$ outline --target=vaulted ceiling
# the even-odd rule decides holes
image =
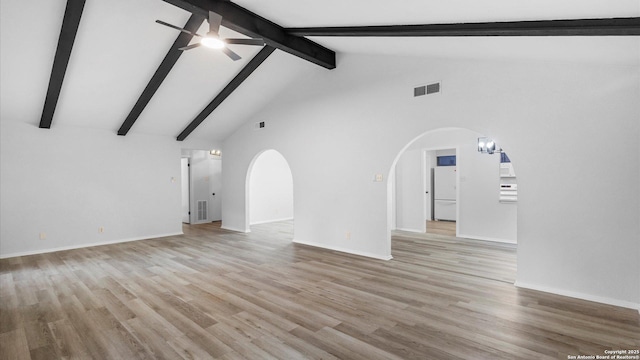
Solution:
[[[631,36],[612,36],[408,37],[308,36],[307,39],[337,53],[338,57],[353,53],[471,59],[536,59],[548,61],[589,61],[612,64],[638,64],[640,53],[628,51],[629,47],[640,49],[639,24],[640,6],[638,0],[602,1],[557,1],[515,2],[511,0],[476,1],[462,0],[439,2],[432,0],[409,0],[398,3],[374,0],[330,0],[319,2],[283,0],[236,0],[234,4],[285,28],[501,22],[542,20],[632,18],[626,30],[636,33]],[[208,6],[222,1],[206,0],[86,0],[52,120],[52,128],[63,125],[82,126],[111,130],[116,134],[132,111],[180,32],[154,23],[158,19],[183,27],[192,14],[177,5],[188,3]],[[1,0],[0,5],[0,121],[20,121],[38,126],[43,115],[67,0]],[[233,80],[254,58],[262,48],[238,45],[231,48],[243,58],[234,62],[219,51],[200,48],[183,53],[136,118],[129,133],[153,134],[178,137]],[[318,61],[312,62],[277,49],[252,74],[214,105],[220,105],[195,128],[191,136],[214,140],[222,140],[258,112],[292,81],[296,81],[317,66]],[[233,25],[223,23],[221,37],[246,37],[232,30]],[[207,33],[206,20],[197,32]]]

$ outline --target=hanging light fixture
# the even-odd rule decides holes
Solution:
[[[497,148],[496,142],[491,139],[487,137],[481,137],[479,138],[478,139],[478,152],[483,153],[492,154],[497,151],[497,152],[501,152],[502,150],[503,149]]]

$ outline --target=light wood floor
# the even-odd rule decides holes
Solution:
[[[456,236],[456,221],[426,221],[426,233],[433,234],[453,236]]]
[[[515,252],[511,245],[480,242],[430,234],[395,233],[393,243],[394,261],[381,261],[293,244],[291,222],[254,226],[250,235],[222,231],[217,224],[184,227],[187,235],[0,260],[0,359],[209,359],[497,359],[567,359],[567,355],[596,355],[608,350],[640,348],[640,317],[636,311],[514,288]]]

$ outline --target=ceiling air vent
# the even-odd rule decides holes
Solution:
[[[414,88],[414,97],[417,97],[432,94],[439,93],[441,90],[441,84],[440,82],[436,82],[431,84],[420,86]]]

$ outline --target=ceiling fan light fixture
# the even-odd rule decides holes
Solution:
[[[203,46],[215,49],[221,49],[225,47],[226,43],[222,40],[217,37],[211,36],[207,36],[202,38],[200,42]]]

